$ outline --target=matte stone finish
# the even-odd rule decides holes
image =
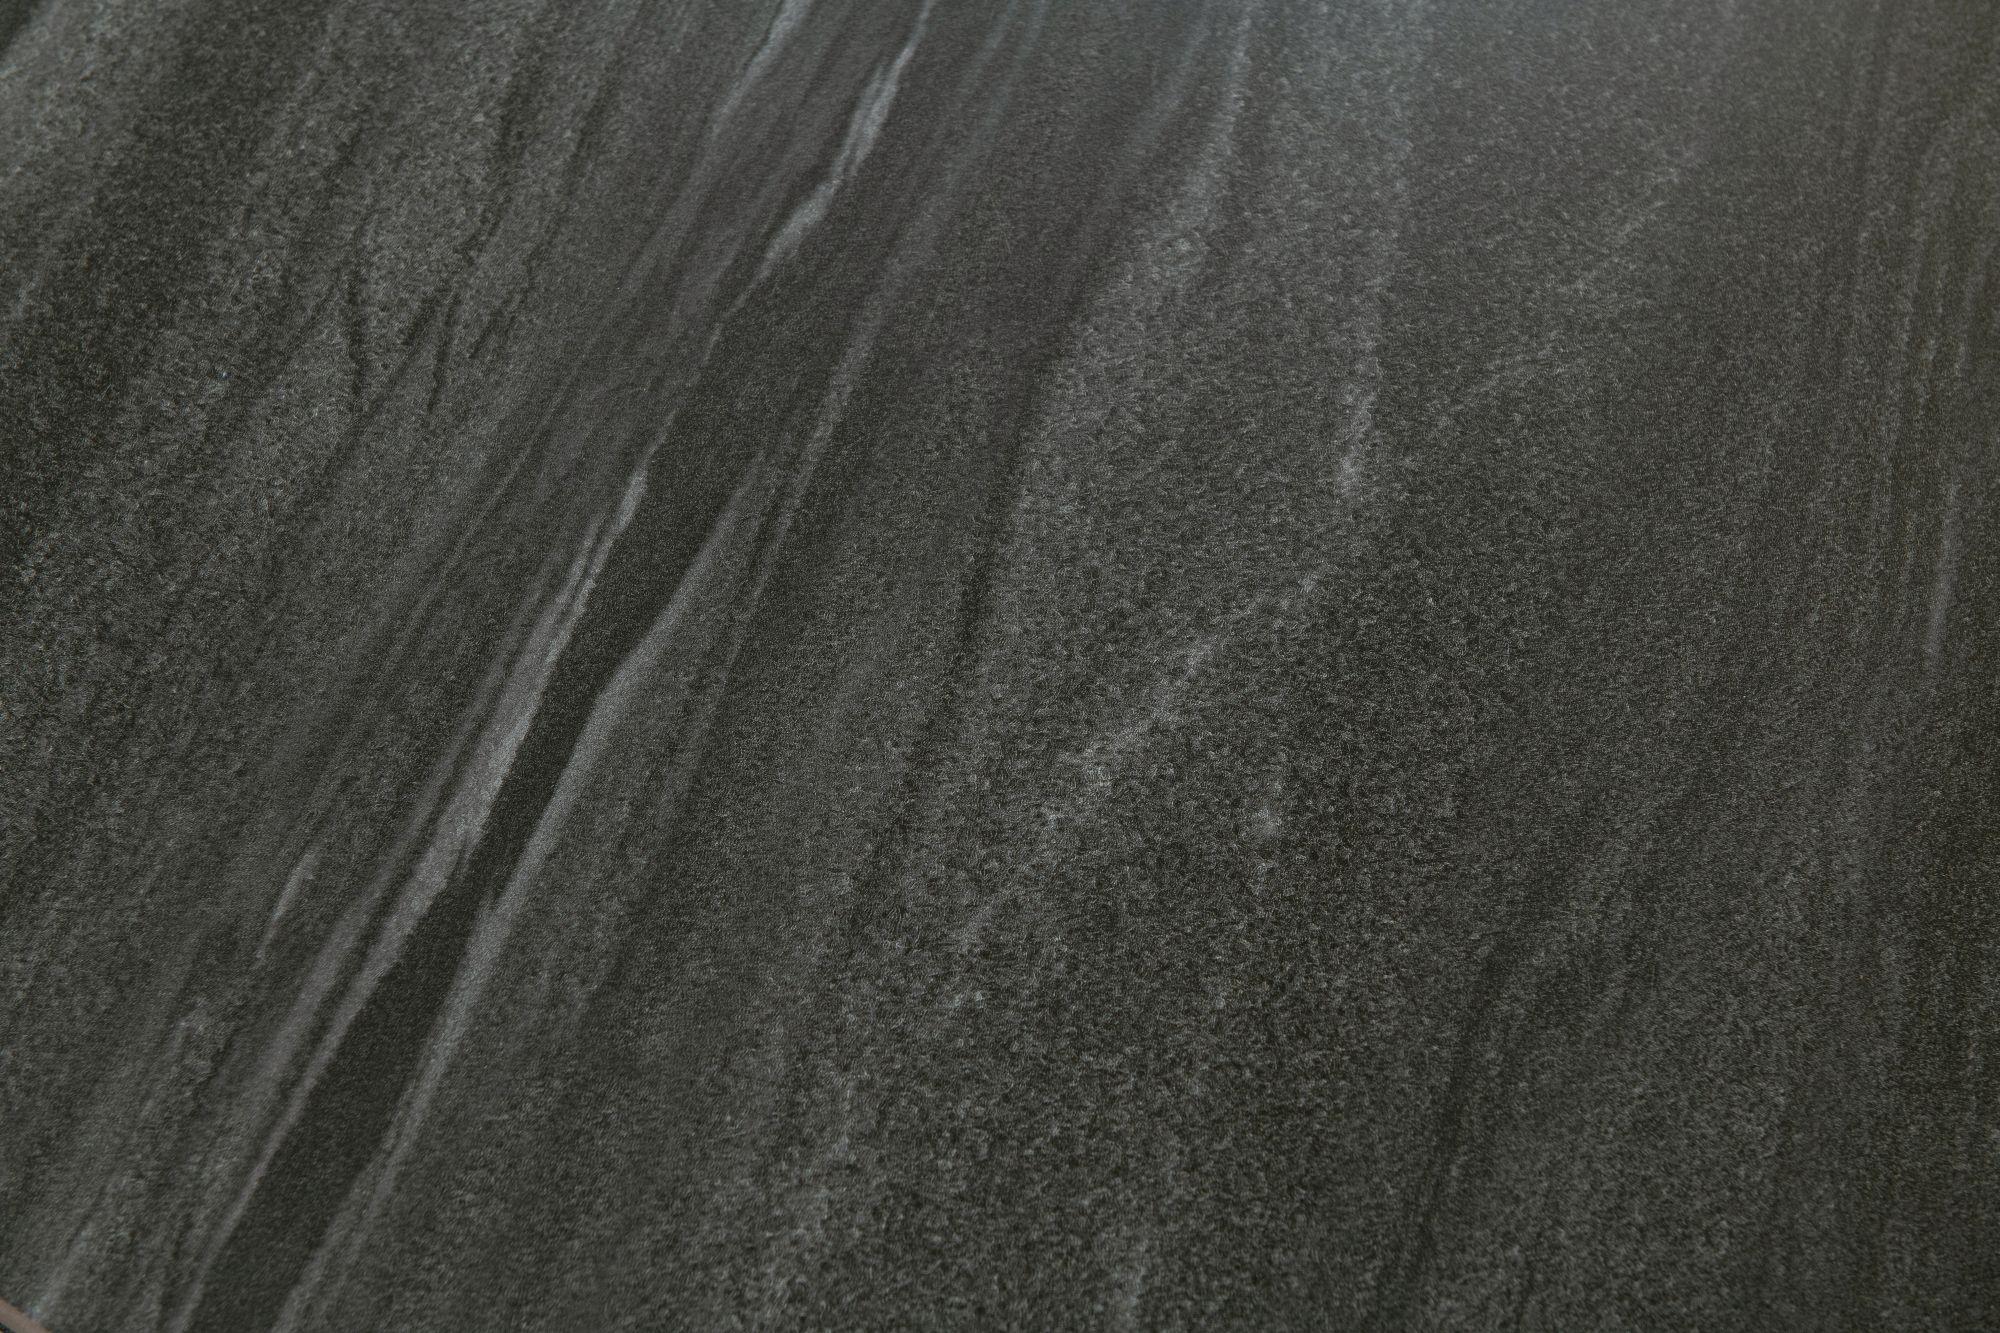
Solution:
[[[1966,1328],[2000,1325],[2000,13],[1986,0],[783,0],[12,0],[0,12],[0,1290],[56,1333],[92,1330],[838,1328]]]

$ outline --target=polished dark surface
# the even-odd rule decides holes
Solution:
[[[0,11],[0,1293],[60,1333],[99,1329],[1153,1327],[1974,1328],[2000,1316],[2000,7],[1963,0],[1332,0],[1328,3],[45,0]]]

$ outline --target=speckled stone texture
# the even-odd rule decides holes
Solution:
[[[2000,1324],[2000,14],[1984,0],[857,0],[12,0],[0,5],[0,1289],[53,1330],[1172,1328],[1974,1329]]]

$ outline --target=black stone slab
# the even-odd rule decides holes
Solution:
[[[1981,1328],[2000,1313],[2000,8],[1954,0],[891,2],[46,0],[0,11],[0,1294],[54,1330],[341,1328]]]

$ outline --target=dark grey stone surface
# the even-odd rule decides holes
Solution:
[[[2000,8],[1975,0],[1333,0],[1329,3],[42,0],[0,16],[0,1293],[61,1333],[89,1330],[1102,1327],[1975,1328],[2000,1322]]]

